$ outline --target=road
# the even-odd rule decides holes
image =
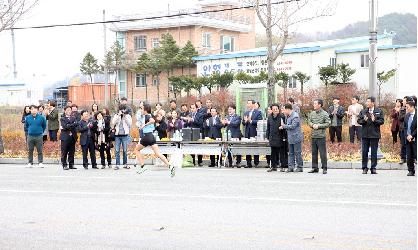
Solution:
[[[0,249],[181,249],[416,249],[417,223],[417,186],[415,177],[406,177],[406,171],[389,170],[379,171],[377,175],[362,175],[360,170],[329,170],[328,175],[301,173],[266,173],[264,169],[218,169],[198,168],[178,170],[176,177],[170,179],[168,169],[154,167],[139,176],[134,169],[117,171],[111,170],[80,170],[63,171],[56,165],[48,165],[43,169],[16,165],[0,165]]]

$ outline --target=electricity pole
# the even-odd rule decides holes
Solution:
[[[370,37],[369,41],[370,45],[369,50],[369,96],[372,96],[377,97],[377,71],[376,67],[377,51],[377,0],[370,0],[369,7],[369,29]]]
[[[104,65],[105,82],[104,83],[105,88],[104,93],[104,99],[105,107],[109,106],[108,105],[108,100],[109,96],[108,91],[108,74],[107,63],[105,62]],[[106,43],[106,32],[105,15],[105,10],[103,10],[103,34],[104,40],[104,52],[105,60],[106,61],[107,52]]]

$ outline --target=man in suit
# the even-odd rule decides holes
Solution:
[[[228,135],[229,133],[230,138],[239,139],[241,139],[242,135],[240,128],[241,122],[241,117],[236,114],[236,106],[232,104],[228,106],[228,115],[222,122],[223,125],[226,126],[227,132]],[[241,168],[241,159],[242,159],[241,155],[236,155],[236,164],[237,168]],[[228,152],[228,159],[229,167],[233,167],[232,161],[232,156],[230,152]]]
[[[280,129],[280,126],[283,125],[286,119],[283,113],[280,112],[279,104],[272,104],[271,106],[272,110],[272,114],[268,116],[267,121],[267,127],[266,136],[269,141],[269,143],[271,150],[271,167],[267,172],[277,171],[277,166],[278,164],[282,172],[287,164],[286,149],[287,139],[286,130]],[[293,172],[293,169],[288,169],[288,172]]]
[[[334,104],[329,107],[328,112],[331,122],[331,124],[329,128],[330,139],[331,143],[335,143],[335,135],[337,138],[338,143],[342,143],[342,122],[345,115],[345,113],[344,109],[340,104],[339,106],[340,98],[338,97],[334,97],[333,99],[333,103]]]
[[[244,112],[244,117],[242,123],[244,127],[244,134],[245,138],[249,138],[258,136],[257,135],[257,123],[258,121],[263,119],[261,111],[258,110],[254,108],[255,104],[255,100],[248,100],[247,103],[247,110],[248,111]],[[251,155],[247,155],[246,158],[247,165],[246,168],[251,168],[252,166],[252,159]],[[255,154],[254,159],[254,163],[255,167],[257,167],[259,163],[259,156]]]
[[[410,100],[406,102],[406,111],[407,113],[405,117],[404,123],[404,127],[406,131],[407,149],[407,162],[408,172],[407,176],[414,176],[415,174],[415,168],[414,163],[417,159],[417,121],[415,105],[416,105],[414,101]]]
[[[190,107],[190,112],[187,123],[187,126],[193,128],[199,128],[202,133],[203,130],[203,121],[204,113],[198,109],[197,108],[197,103],[199,102],[201,108],[201,102],[197,100],[196,104],[191,104]],[[197,156],[198,160],[198,166],[203,166],[203,159],[202,155],[199,155]],[[195,155],[192,155],[193,163],[195,166]]]
[[[368,97],[366,101],[366,108],[361,111],[358,118],[358,122],[362,127],[362,164],[363,174],[367,174],[368,170],[368,156],[369,148],[371,148],[371,174],[377,174],[376,170],[377,162],[377,156],[378,144],[381,137],[380,126],[384,124],[384,115],[383,111],[379,108],[375,106],[375,97]]]
[[[211,111],[211,117],[206,120],[204,124],[204,127],[207,132],[207,137],[214,139],[222,138],[221,130],[223,126],[217,112],[217,108],[211,108],[210,113]],[[211,163],[209,167],[213,167],[217,166],[217,162],[219,161],[219,156],[216,156],[216,163],[215,161],[215,157],[214,155],[210,155],[210,159]]]
[[[95,134],[93,128],[93,121],[90,117],[89,111],[85,110],[84,109],[81,113],[81,117],[82,119],[79,124],[78,130],[80,133],[80,144],[82,148],[83,160],[83,166],[87,171],[88,167],[88,160],[87,155],[89,151],[90,154],[91,162],[93,170],[94,169],[98,169],[97,167],[95,151]]]
[[[206,122],[206,120],[212,117],[211,113],[212,105],[213,105],[211,100],[209,99],[207,99],[206,102],[206,106],[205,106],[200,109],[199,110],[204,114],[203,121]],[[204,127],[203,132],[204,137],[209,137],[208,134],[209,132],[207,127]]]
[[[60,136],[61,144],[61,160],[62,166],[64,170],[75,169],[74,164],[74,160],[75,146],[77,139],[77,129],[79,124],[74,116],[72,116],[72,110],[71,106],[66,106],[64,109],[64,115],[60,118],[61,128],[61,132]],[[67,163],[67,158],[68,160],[68,166]]]

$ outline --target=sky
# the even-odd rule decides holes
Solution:
[[[25,81],[33,81],[45,86],[79,72],[79,66],[83,56],[89,51],[101,61],[104,53],[103,30],[103,24],[85,26],[26,30],[15,30],[15,36],[16,56],[18,79]],[[186,8],[193,8],[199,0],[160,0],[156,1],[134,0],[97,0],[93,1],[79,0],[66,1],[60,0],[39,0],[39,2],[16,26],[30,26],[93,21],[102,21],[102,12],[105,8],[107,20],[113,19],[113,15],[119,15],[140,13],[144,14],[164,10],[170,10]],[[353,22],[368,20],[368,0],[335,0],[337,4],[335,15],[330,17],[324,17],[303,25],[299,27],[298,31],[312,33],[319,31],[325,32],[338,30]],[[9,79],[13,78],[11,36],[9,31],[1,31],[0,36],[0,79]],[[394,12],[416,14],[416,0],[379,0],[378,11],[379,16]],[[115,41],[115,33],[107,30],[107,48]],[[262,34],[263,30],[258,26],[257,32]]]

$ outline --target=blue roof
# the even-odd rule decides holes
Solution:
[[[5,84],[1,83],[0,82],[0,87],[23,87],[26,85],[23,83],[3,83]]]
[[[298,44],[290,44],[285,47],[283,54],[301,53],[310,52],[314,52],[319,51],[322,49],[351,44],[368,41],[370,36],[363,36],[361,37],[357,37],[341,39],[330,40],[322,41],[310,42]],[[196,61],[213,60],[221,59],[240,58],[244,57],[265,56],[267,55],[267,48],[265,47],[255,49],[221,54],[217,54],[204,56],[199,56],[192,58]],[[385,34],[378,35],[378,39],[392,38],[396,35],[393,33],[383,33]]]
[[[405,45],[386,45],[378,46],[378,50],[396,49],[403,48],[410,48],[417,47],[417,44],[407,44]],[[364,52],[369,50],[369,48],[367,47],[363,48],[344,49],[336,50],[335,53],[345,53]]]

